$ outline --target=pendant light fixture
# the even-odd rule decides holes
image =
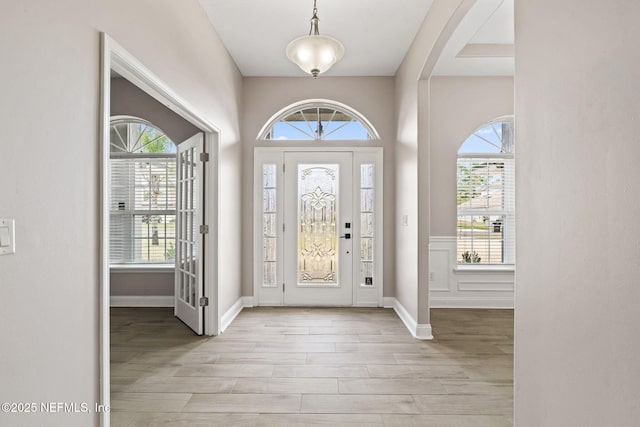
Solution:
[[[313,15],[311,19],[311,26],[309,35],[300,37],[295,39],[289,43],[286,49],[287,57],[294,63],[307,73],[311,74],[314,78],[330,69],[333,65],[343,57],[344,53],[344,46],[337,40],[331,37],[319,34],[316,0],[314,0]]]

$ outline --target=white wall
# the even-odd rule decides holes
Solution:
[[[134,2],[119,0],[65,0],[57,1],[3,2],[0,18],[0,51],[2,55],[0,113],[6,123],[0,144],[0,217],[16,218],[17,254],[0,257],[0,333],[2,339],[0,355],[0,402],[98,402],[98,334],[98,217],[99,147],[98,143],[100,31],[106,31],[221,129],[222,164],[221,221],[225,223],[220,240],[227,242],[240,233],[240,221],[235,219],[240,207],[241,173],[240,138],[241,78],[197,1],[141,0]],[[13,426],[44,425],[86,426],[98,424],[96,414],[34,414],[24,415],[2,414],[0,424]],[[221,283],[226,303],[240,295],[240,242],[226,246],[220,265]]]
[[[243,295],[253,295],[253,173],[254,146],[268,147],[280,142],[257,141],[256,136],[266,122],[277,112],[295,102],[307,99],[328,99],[348,105],[364,115],[372,124],[380,135],[380,141],[364,141],[351,144],[361,146],[384,146],[384,244],[384,295],[393,295],[394,291],[394,211],[393,207],[394,193],[394,128],[393,105],[390,101],[393,97],[394,80],[390,77],[321,77],[316,80],[310,77],[288,78],[252,78],[244,78],[244,103],[245,107],[243,125],[245,171],[243,185],[243,203],[244,208],[243,223],[243,261]],[[313,145],[327,147],[344,145],[334,141],[325,143],[317,142]],[[291,147],[300,145],[290,142]],[[302,143],[306,148],[310,143]]]
[[[516,2],[515,18],[516,38],[516,140],[518,145],[516,161],[518,257],[515,321],[515,425],[522,427],[557,426],[636,426],[640,417],[640,341],[638,334],[640,291],[640,224],[638,220],[640,185],[638,174],[640,115],[640,51],[636,48],[640,35],[640,3],[634,0],[615,0],[600,2],[538,0]]]

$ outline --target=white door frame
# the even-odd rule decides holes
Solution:
[[[383,226],[384,222],[383,213],[383,147],[334,147],[322,146],[320,147],[254,147],[254,207],[253,211],[254,245],[254,297],[255,305],[280,306],[284,304],[282,287],[283,277],[282,267],[278,268],[277,277],[277,286],[270,288],[262,287],[263,271],[263,230],[261,210],[262,206],[262,167],[266,164],[276,164],[276,182],[281,184],[284,176],[282,170],[285,152],[354,152],[354,169],[359,161],[376,164],[375,184],[376,188],[375,205],[376,216],[375,237],[375,272],[376,282],[373,288],[367,288],[359,286],[354,279],[354,286],[353,307],[364,306],[383,307],[383,247]],[[283,216],[283,198],[279,193],[277,197],[278,213],[278,241],[283,242],[282,230]],[[277,259],[281,265],[284,254],[281,243],[277,248]],[[353,247],[354,255],[359,252],[359,248]],[[353,228],[353,233],[359,232],[359,226]],[[353,187],[359,186],[359,181]]]
[[[108,407],[110,403],[110,281],[109,254],[109,191],[108,172],[110,152],[109,136],[110,122],[110,87],[111,71],[116,72],[205,133],[205,150],[211,157],[205,169],[207,193],[204,209],[210,232],[205,240],[205,262],[204,292],[211,302],[204,310],[205,335],[217,335],[220,330],[220,316],[218,286],[218,250],[217,246],[218,216],[218,193],[219,189],[218,160],[220,131],[203,114],[181,97],[130,53],[105,33],[101,33],[101,63],[100,124],[100,196],[99,201],[100,223],[100,256],[99,260],[100,286],[100,403]],[[102,411],[99,424],[105,427],[110,425],[109,411]]]

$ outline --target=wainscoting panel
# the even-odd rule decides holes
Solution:
[[[514,290],[515,284],[514,271],[485,266],[476,268],[468,266],[458,267],[456,256],[456,236],[431,236],[429,245],[430,263],[430,275],[429,279],[430,291],[430,308],[514,308]]]

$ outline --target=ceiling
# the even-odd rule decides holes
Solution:
[[[433,70],[433,75],[448,76],[514,76],[514,0],[478,0],[462,20],[450,38]]]
[[[345,45],[345,56],[324,75],[330,76],[394,76],[427,13],[433,0],[317,0],[320,34],[333,36]],[[313,0],[200,0],[219,36],[244,76],[305,76],[303,72],[286,58],[285,49],[288,43],[296,37],[308,34],[313,5]],[[513,0],[478,0],[448,42],[434,70],[435,75],[513,75]]]

